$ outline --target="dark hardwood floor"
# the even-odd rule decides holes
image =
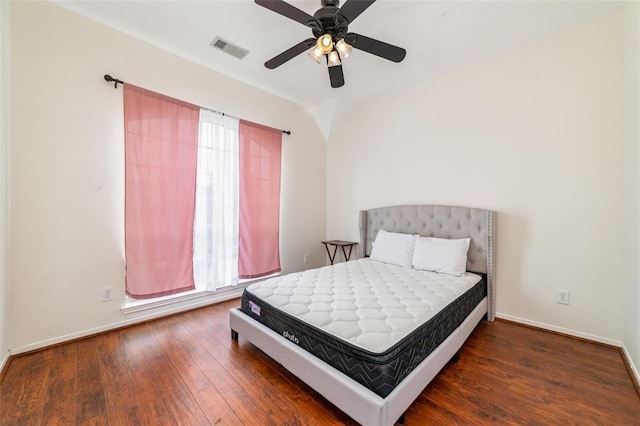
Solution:
[[[127,425],[201,424],[290,425],[324,425],[355,424],[352,420],[241,337],[238,344],[230,340],[227,311],[240,303],[235,300],[224,303],[17,357],[12,360],[0,385],[0,425],[56,424]],[[617,425],[640,424],[640,400],[618,350],[502,321],[488,323],[483,321],[464,345],[459,363],[449,363],[406,412],[406,425],[445,424],[608,424]]]

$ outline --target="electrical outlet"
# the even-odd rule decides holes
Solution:
[[[102,287],[101,300],[102,302],[113,301],[113,287],[104,287],[103,289]]]
[[[307,264],[309,261],[309,254],[305,254],[304,257],[304,264]]]
[[[556,302],[560,304],[564,304],[569,305],[569,291],[567,290],[558,289],[557,292],[557,297]]]

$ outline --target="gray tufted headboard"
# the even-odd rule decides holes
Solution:
[[[407,205],[401,206],[384,207],[360,211],[360,246],[363,256],[370,256],[371,248],[379,229],[383,229],[390,232],[398,232],[438,238],[471,238],[468,256],[467,271],[487,274],[488,296],[488,320],[493,321],[495,317],[494,248],[494,240],[493,211],[481,209],[449,206],[423,205]]]

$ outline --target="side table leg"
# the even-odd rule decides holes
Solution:
[[[328,255],[332,266],[334,264],[335,256],[336,256],[337,246],[334,247],[334,251],[333,256],[331,253],[329,248],[329,244],[325,243],[322,244],[324,244]]]
[[[347,254],[345,250],[345,246],[342,246],[342,250],[344,255],[345,261],[349,261],[352,252],[353,244],[349,245],[349,253]]]
[[[333,265],[335,260],[338,247],[336,246],[334,246],[334,249],[333,256],[330,255],[330,259],[331,265]]]

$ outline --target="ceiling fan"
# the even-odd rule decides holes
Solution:
[[[304,40],[269,60],[264,64],[267,69],[274,69],[313,47],[308,55],[319,63],[325,57],[327,62],[331,86],[337,88],[344,85],[344,78],[341,61],[347,57],[353,48],[355,48],[397,63],[401,62],[406,57],[406,50],[396,46],[358,34],[348,32],[348,26],[376,0],[348,0],[339,8],[339,0],[321,0],[321,8],[312,16],[282,0],[254,0],[259,5],[311,28],[314,37]]]

